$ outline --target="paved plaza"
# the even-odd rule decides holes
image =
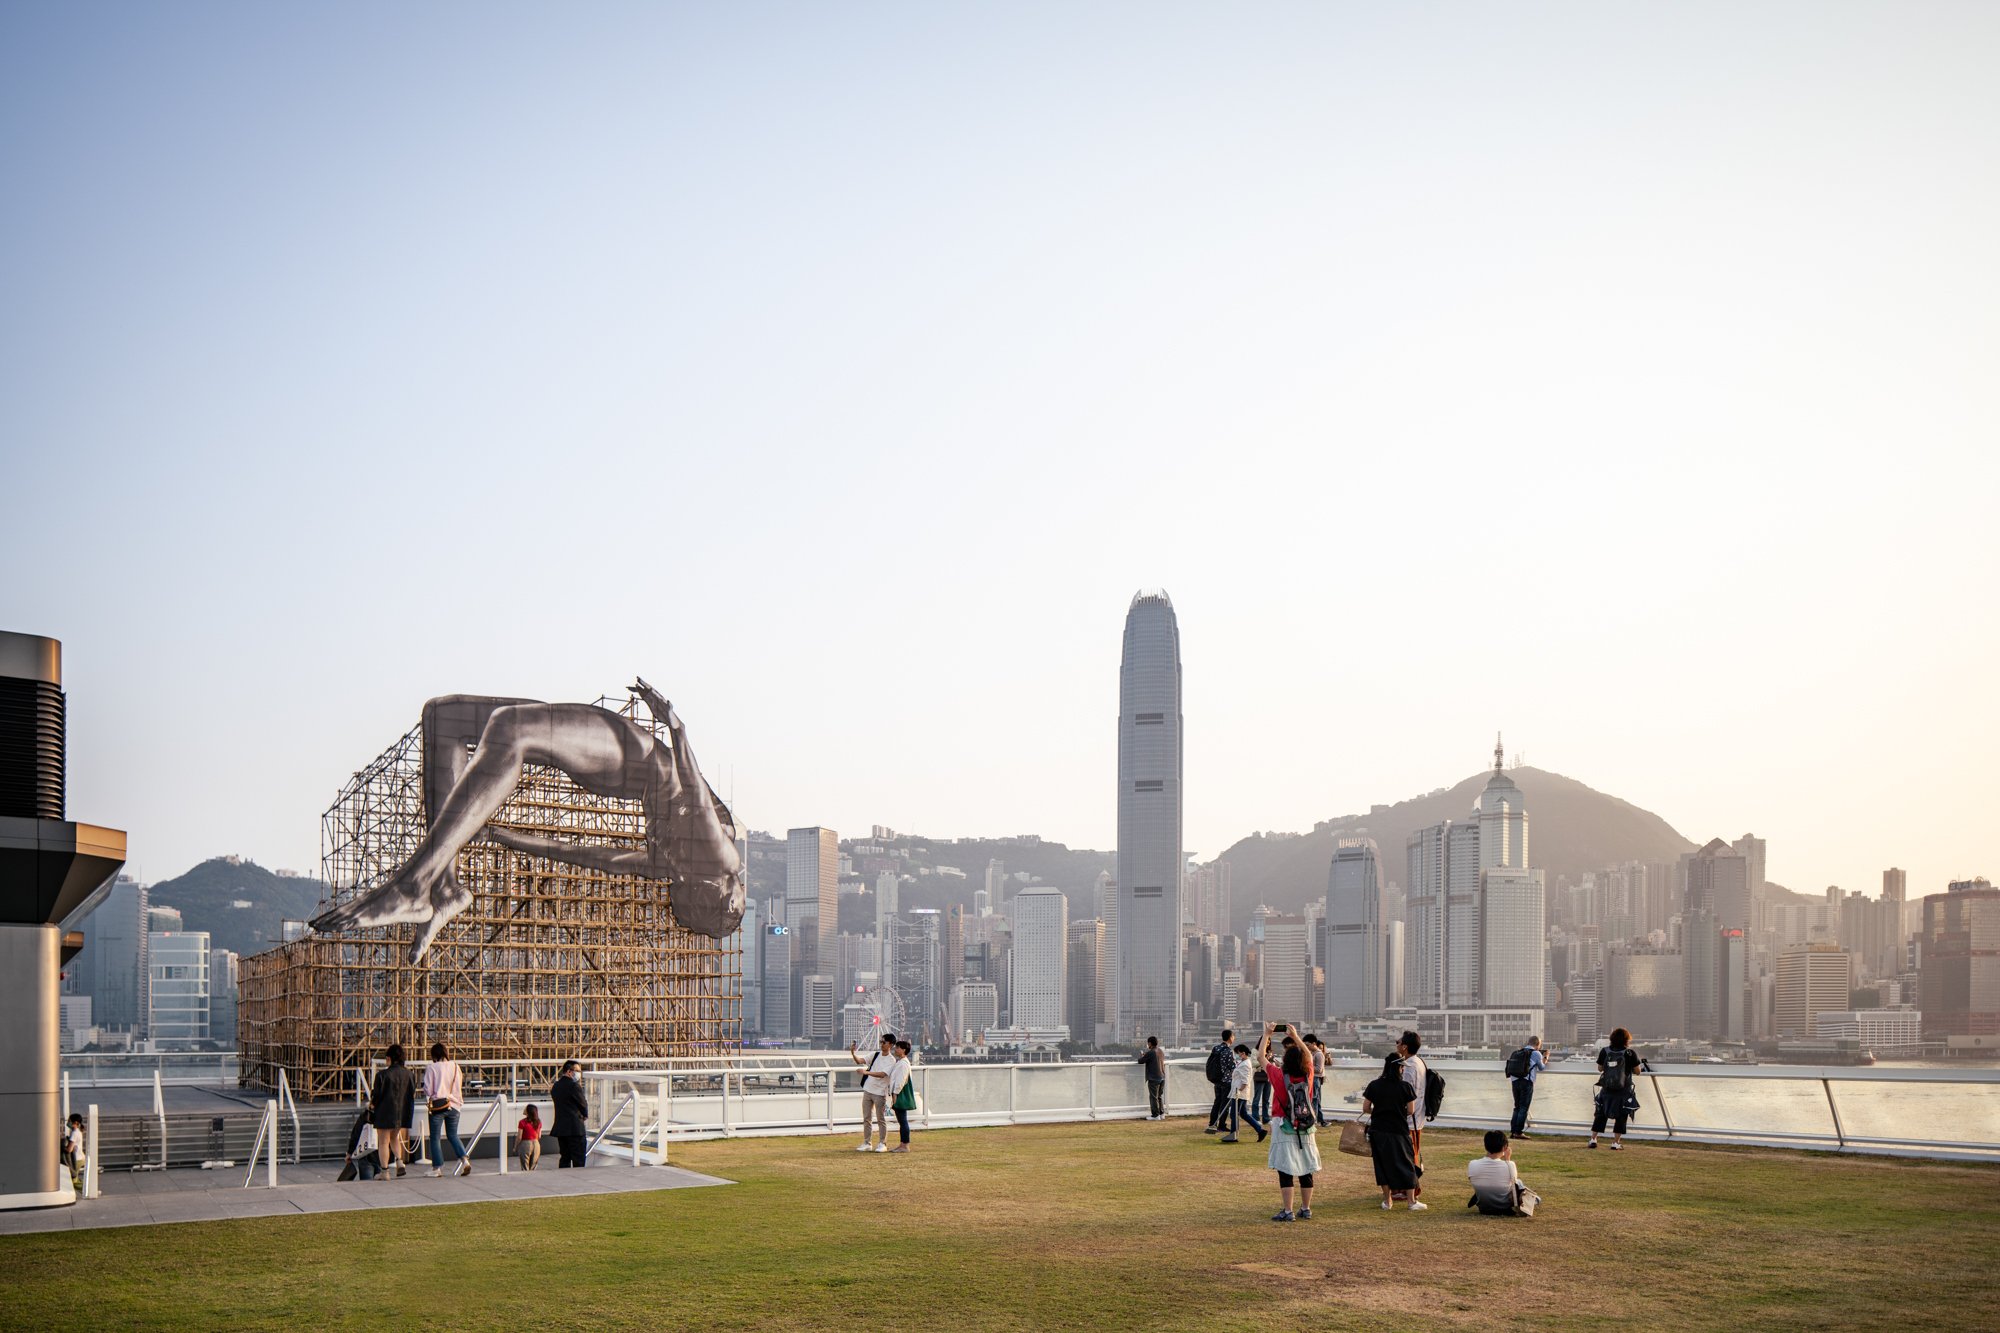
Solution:
[[[512,1169],[503,1177],[488,1158],[472,1176],[431,1178],[426,1170],[388,1181],[336,1183],[339,1162],[281,1166],[277,1188],[264,1187],[260,1170],[257,1184],[243,1189],[244,1167],[222,1170],[181,1169],[149,1172],[110,1171],[101,1176],[101,1197],[68,1207],[0,1212],[0,1235],[6,1235],[361,1210],[430,1207],[479,1202],[630,1193],[730,1184],[728,1180],[671,1167],[636,1167],[605,1162],[586,1169],[558,1169],[549,1161],[533,1172]]]

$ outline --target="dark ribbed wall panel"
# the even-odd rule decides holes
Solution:
[[[63,693],[58,685],[0,676],[0,816],[62,820],[64,816],[65,720]]]

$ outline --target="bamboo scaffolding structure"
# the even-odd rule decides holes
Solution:
[[[397,1040],[417,1059],[433,1041],[444,1041],[460,1061],[510,1061],[533,1086],[547,1086],[564,1059],[648,1062],[681,1057],[728,1058],[741,1041],[741,946],[735,937],[719,941],[682,929],[673,917],[667,881],[584,869],[477,840],[459,854],[456,871],[475,901],[441,932],[421,964],[406,960],[417,926],[407,924],[297,939],[242,960],[239,969],[239,1050],[243,1082],[273,1085],[281,1068],[300,1099],[352,1096],[355,1075]],[[408,860],[425,834],[422,725],[413,728],[346,784],[322,819],[322,872],[335,905],[377,888]],[[492,823],[577,843],[638,845],[644,839],[644,816],[637,803],[588,793],[559,770],[532,765]],[[599,701],[670,742],[665,729],[638,701]]]

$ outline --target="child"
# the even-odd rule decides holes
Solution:
[[[538,1107],[530,1102],[517,1126],[520,1158],[524,1170],[536,1170],[541,1150],[540,1143],[542,1124]]]
[[[1230,1089],[1233,1118],[1229,1134],[1220,1142],[1238,1142],[1236,1124],[1247,1122],[1256,1133],[1258,1142],[1262,1143],[1267,1136],[1266,1131],[1252,1113],[1250,1101],[1252,1076],[1251,1051],[1247,1044],[1240,1044],[1234,1049],[1238,1059],[1232,1071]]]
[[[62,1141],[62,1160],[68,1166],[74,1190],[80,1197],[84,1187],[85,1161],[85,1132],[83,1116],[79,1113],[73,1113],[69,1116]]]

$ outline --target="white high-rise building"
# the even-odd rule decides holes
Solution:
[[[1011,1027],[1051,1029],[1067,1026],[1064,1014],[1066,996],[1068,919],[1066,895],[1047,885],[1024,888],[1013,900],[1014,936],[1011,957]]]
[[[1298,1024],[1304,1029],[1314,1025],[1318,1016],[1310,1014],[1309,926],[1306,917],[1273,913],[1265,918],[1261,959],[1261,987],[1265,1018]]]
[[[974,979],[961,979],[953,986],[948,1003],[948,1022],[950,1040],[954,1043],[979,1040],[987,1032],[999,1026],[998,988],[993,983]]]
[[[1100,994],[1098,1030],[1094,1037],[1098,1045],[1106,1045],[1117,1039],[1122,986],[1119,979],[1121,975],[1118,923],[1118,893],[1115,878],[1108,872],[1099,872],[1095,887],[1097,914],[1103,925],[1100,960]]]
[[[1479,951],[1479,827],[1476,822],[1450,820],[1410,833],[1405,850],[1408,885],[1407,977],[1409,1005],[1419,1008],[1468,1007],[1477,1003]]]
[[[815,971],[823,962],[831,967],[837,932],[838,868],[838,839],[833,829],[814,827],[789,829],[787,843],[785,921],[793,937],[793,964]],[[806,933],[807,922],[813,929]]]
[[[1406,848],[1409,895],[1407,1003],[1419,1009],[1527,1009],[1544,1003],[1544,876],[1529,867],[1528,817],[1520,789],[1503,770],[1503,751],[1496,741],[1493,769],[1468,821],[1448,821],[1411,833]]]
[[[152,933],[148,941],[149,983],[149,1034],[154,1042],[170,1046],[184,1046],[210,1039],[211,947],[209,932],[178,930]]]
[[[1117,869],[1118,903],[1115,923],[1118,965],[1118,1033],[1126,1041],[1157,1035],[1165,1046],[1177,1043],[1182,1019],[1183,764],[1182,753],[1181,669],[1177,617],[1166,593],[1142,591],[1133,598],[1125,625],[1120,674],[1120,711],[1118,720]]]
[[[1544,908],[1544,871],[1531,869],[1492,868],[1482,875],[1481,1007],[1497,1009],[1540,1007],[1545,1001]]]
[[[1325,1014],[1316,1017],[1376,1017],[1385,1008],[1383,925],[1384,881],[1374,840],[1366,838],[1340,840],[1331,863],[1325,909],[1326,954],[1321,963],[1325,980]]]
[[[876,902],[876,936],[879,941],[887,941],[891,934],[889,922],[897,915],[900,880],[895,871],[883,871],[878,875],[875,888]]]

